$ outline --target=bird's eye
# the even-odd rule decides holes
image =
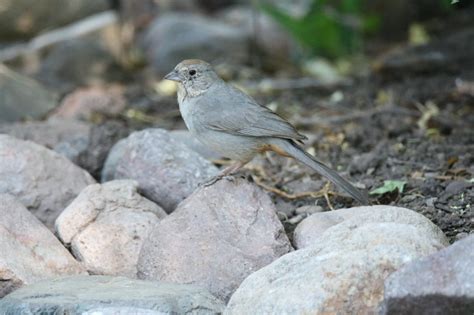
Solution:
[[[189,75],[193,76],[194,75],[196,74],[196,70],[189,70]]]

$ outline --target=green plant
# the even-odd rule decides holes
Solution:
[[[398,190],[399,193],[402,193],[406,184],[406,181],[394,180],[385,180],[383,186],[377,188],[371,191],[370,192],[371,195],[384,195],[382,194],[393,192]]]
[[[338,1],[320,0],[314,0],[306,14],[301,17],[294,17],[275,6],[269,3],[265,2],[258,4],[259,8],[265,13],[269,15],[281,25],[313,55],[319,55],[331,58],[341,57],[349,54],[357,52],[361,49],[363,33],[369,31],[376,29],[378,25],[378,17],[363,15],[362,0],[342,0]]]

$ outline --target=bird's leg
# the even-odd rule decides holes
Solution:
[[[234,163],[225,168],[217,175],[212,178],[208,181],[202,184],[206,187],[212,185],[218,181],[223,178],[226,178],[237,172],[240,169],[247,163],[245,162],[238,161]]]

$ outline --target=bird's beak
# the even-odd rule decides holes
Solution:
[[[172,71],[165,76],[164,79],[168,80],[177,81],[177,82],[181,81],[181,80],[177,72],[173,70],[174,71]]]

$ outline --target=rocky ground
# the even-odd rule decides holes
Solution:
[[[31,51],[11,39],[30,39],[43,29],[54,29],[96,13],[101,21],[109,19],[106,1],[82,1],[80,6],[66,8],[62,18],[43,25],[46,13],[35,7],[30,17],[0,29],[0,143],[0,254],[0,314],[34,313],[103,314],[328,314],[332,313],[395,314],[472,314],[474,310],[474,238],[473,234],[474,168],[474,28],[470,19],[472,7],[425,27],[433,34],[429,43],[416,45],[381,42],[367,50],[368,60],[351,65],[363,69],[344,76],[331,70],[302,73],[294,65],[294,40],[266,16],[259,16],[260,32],[256,34],[247,26],[254,17],[251,8],[214,2],[195,1],[157,2],[116,1],[120,20],[87,35],[69,39]],[[181,59],[192,57],[213,61],[219,74],[289,120],[309,138],[304,147],[370,194],[372,206],[362,207],[319,176],[294,161],[270,154],[256,158],[236,177],[207,187],[199,185],[230,162],[203,146],[185,130],[177,108],[174,84],[159,80]],[[17,18],[22,0],[0,13],[0,22]],[[49,38],[43,34],[35,45]]]

